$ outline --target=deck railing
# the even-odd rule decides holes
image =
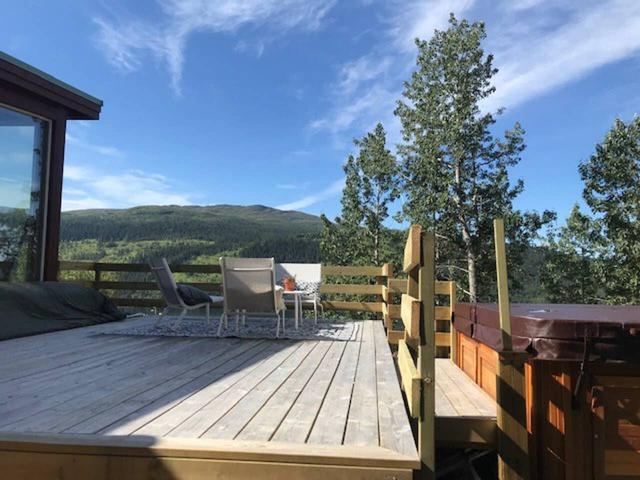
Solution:
[[[401,297],[407,293],[407,278],[394,278],[393,264],[385,264],[381,266],[322,266],[322,282],[320,290],[323,297],[331,297],[322,301],[326,310],[376,313],[384,322],[390,344],[396,344],[404,337],[404,330],[398,327],[398,321],[402,319]],[[107,294],[118,307],[159,308],[165,305],[159,294],[157,283],[151,279],[149,266],[144,263],[120,263],[60,260],[59,265],[59,279],[98,289]],[[436,345],[446,357],[452,344],[449,326],[455,302],[455,282],[436,281],[436,293],[443,301],[436,308]],[[211,294],[219,294],[222,290],[219,265],[207,264],[171,264],[171,268],[174,273],[185,276],[183,283],[195,286]]]

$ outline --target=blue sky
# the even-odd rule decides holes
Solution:
[[[355,0],[348,2],[309,0],[150,0],[131,2],[113,0],[52,2],[27,0],[4,5],[0,44],[2,50],[104,100],[102,118],[96,122],[72,122],[68,129],[63,208],[126,207],[143,204],[260,204],[333,216],[338,213],[343,161],[353,149],[351,142],[382,120],[392,143],[400,140],[399,125],[392,112],[416,59],[413,37],[429,38],[435,28],[445,28],[449,12],[468,19],[486,21],[488,33],[486,49],[495,55],[497,93],[483,108],[507,107],[497,126],[502,131],[518,120],[526,130],[527,149],[513,175],[524,179],[526,190],[516,203],[521,209],[555,209],[563,218],[580,196],[582,187],[577,172],[578,162],[588,157],[617,116],[627,120],[640,111],[640,2],[636,0],[421,0]]]

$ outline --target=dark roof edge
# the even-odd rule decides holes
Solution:
[[[82,97],[85,99],[102,107],[103,105],[103,101],[85,92],[42,71],[0,50],[0,60],[3,60],[42,78],[43,79],[58,86],[71,93]]]

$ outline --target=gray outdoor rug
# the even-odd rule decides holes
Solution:
[[[174,326],[176,317],[167,316],[163,318],[159,325],[155,325],[157,317],[151,317],[149,322],[143,325],[111,330],[103,334],[112,335],[131,335],[181,337],[216,337],[220,317],[212,318],[210,327],[204,318],[186,318]],[[297,331],[292,319],[287,319],[285,334],[281,329],[279,338],[289,339],[330,340],[346,341],[355,339],[359,326],[357,322],[333,322],[319,319],[316,326],[313,319],[303,319]],[[245,326],[240,325],[236,332],[234,316],[229,319],[228,328],[222,330],[221,337],[229,337],[259,339],[276,339],[276,318],[247,318]]]

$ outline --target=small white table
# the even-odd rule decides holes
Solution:
[[[288,295],[293,296],[294,304],[294,311],[295,327],[297,331],[301,320],[302,314],[302,303],[301,299],[302,295],[306,294],[306,291],[296,290],[284,290],[282,295]]]

